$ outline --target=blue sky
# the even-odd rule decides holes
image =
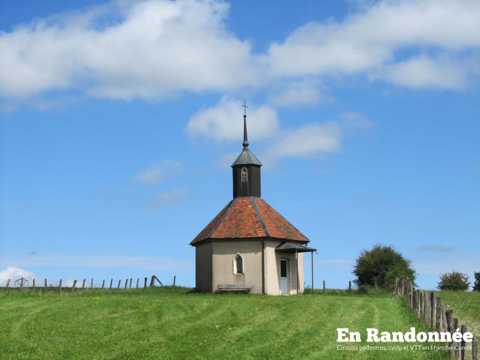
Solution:
[[[167,282],[175,273],[181,285],[194,285],[194,250],[188,243],[232,197],[230,159],[241,150],[241,101],[248,101],[251,147],[264,164],[262,196],[308,236],[319,251],[315,257],[317,285],[324,278],[331,287],[343,287],[352,277],[352,265],[361,251],[378,243],[392,245],[414,263],[420,287],[434,288],[440,273],[455,270],[466,272],[480,271],[478,235],[480,231],[479,84],[480,64],[480,5],[475,1],[418,0],[374,1],[235,1],[231,2],[177,1],[113,2],[89,1],[1,1],[0,7],[0,270],[14,267],[53,279],[142,277],[154,273]]]

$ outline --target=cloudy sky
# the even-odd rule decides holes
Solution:
[[[440,273],[456,269],[471,274],[480,270],[480,193],[477,188],[480,181],[480,1],[472,0],[218,1],[119,0],[115,1],[70,0],[66,1],[0,1],[0,271],[0,281],[11,274],[64,279],[139,276],[155,273],[168,282],[175,273],[182,284],[193,285],[194,250],[187,244],[231,198],[231,159],[241,150],[241,101],[247,100],[252,148],[263,163],[263,197],[312,239],[312,245],[317,248],[317,281],[325,279],[328,285],[342,287],[350,278],[354,259],[364,249],[379,243],[392,245],[412,261],[419,275],[419,286],[433,288]]]

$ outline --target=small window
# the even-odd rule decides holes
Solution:
[[[287,277],[288,269],[288,264],[286,259],[282,259],[280,262],[280,267],[281,277]]]
[[[235,258],[235,273],[239,274],[243,274],[243,259],[241,255],[237,254]]]
[[[248,169],[245,167],[244,166],[241,170],[241,182],[244,183],[248,182]]]

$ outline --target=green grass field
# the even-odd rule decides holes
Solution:
[[[250,295],[226,295],[194,294],[182,289],[170,289],[166,288],[116,292],[103,292],[92,290],[74,294],[49,292],[0,292],[0,359],[7,359],[187,359],[438,359],[445,359],[442,353],[419,351],[340,351],[336,349],[336,327],[346,327],[364,333],[366,327],[376,327],[382,330],[405,331],[414,325],[419,330],[424,329],[401,301],[387,294],[321,294],[285,297],[273,297]]]
[[[480,337],[480,292],[442,291],[439,295],[445,303],[451,306],[454,311],[454,316],[464,321],[468,326],[470,330]]]

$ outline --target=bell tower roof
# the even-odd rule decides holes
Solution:
[[[248,148],[244,148],[240,154],[236,159],[232,165],[231,164],[232,167],[242,165],[251,165],[262,166],[262,164],[258,159],[253,152],[251,152]]]

